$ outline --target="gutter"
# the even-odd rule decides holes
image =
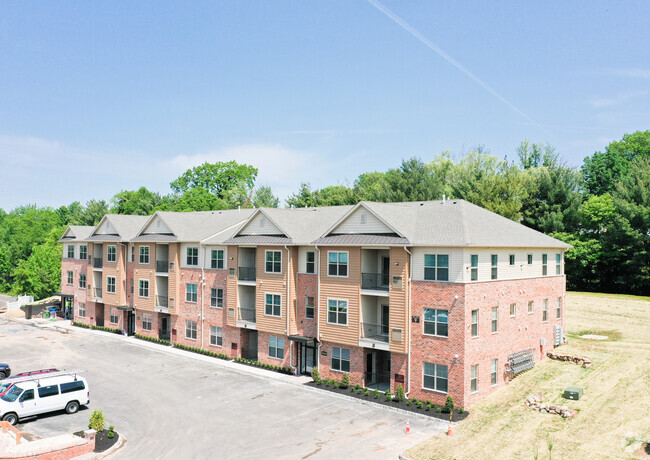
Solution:
[[[412,306],[411,301],[412,294],[411,296],[412,264],[412,253],[404,245],[404,249],[409,255],[409,277],[408,281],[409,285],[408,296],[408,315],[407,319],[408,323],[408,342],[407,357],[408,355],[407,364],[407,391],[404,393],[407,398],[411,389],[411,323],[411,310]]]
[[[317,331],[316,335],[317,349],[317,353],[316,360],[319,360],[321,346],[322,344],[320,340],[320,316],[319,312],[320,308],[320,283],[321,285],[320,277],[321,279],[320,266],[321,252],[317,245],[314,246],[318,253],[318,257],[317,268],[318,266],[317,275],[317,297],[315,305],[315,314],[317,322]],[[317,363],[314,363],[318,368]]]

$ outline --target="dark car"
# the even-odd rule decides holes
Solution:
[[[8,364],[6,364],[0,363],[0,380],[1,380],[11,375],[11,370]]]

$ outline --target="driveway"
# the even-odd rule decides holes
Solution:
[[[14,373],[45,367],[83,368],[91,390],[91,405],[73,416],[61,413],[21,422],[17,427],[29,438],[46,437],[87,428],[90,411],[101,408],[107,420],[128,441],[114,458],[125,459],[282,458],[353,458],[358,459],[397,458],[400,453],[446,428],[446,423],[436,420],[410,419],[412,434],[404,434],[406,415],[297,385],[299,378],[270,379],[268,372],[239,365],[112,334],[74,328],[69,334],[0,319],[0,361],[9,362]]]

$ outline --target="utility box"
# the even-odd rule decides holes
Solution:
[[[565,389],[563,396],[565,399],[578,400],[583,396],[583,389],[578,387],[569,387]]]

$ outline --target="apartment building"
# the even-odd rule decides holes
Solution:
[[[184,213],[158,212],[148,217],[107,215],[96,228],[70,227],[63,236],[62,291],[75,296],[75,321],[104,325],[230,355],[293,368],[307,375],[316,365],[323,376],[339,379],[348,372],[353,383],[392,392],[401,383],[410,396],[442,403],[450,393],[458,405],[467,406],[500,387],[517,373],[543,358],[547,349],[560,344],[563,336],[565,287],[563,252],[571,246],[459,199],[427,202],[389,203],[362,202],[356,205],[318,208],[234,210]],[[85,289],[75,275],[86,273]]]

